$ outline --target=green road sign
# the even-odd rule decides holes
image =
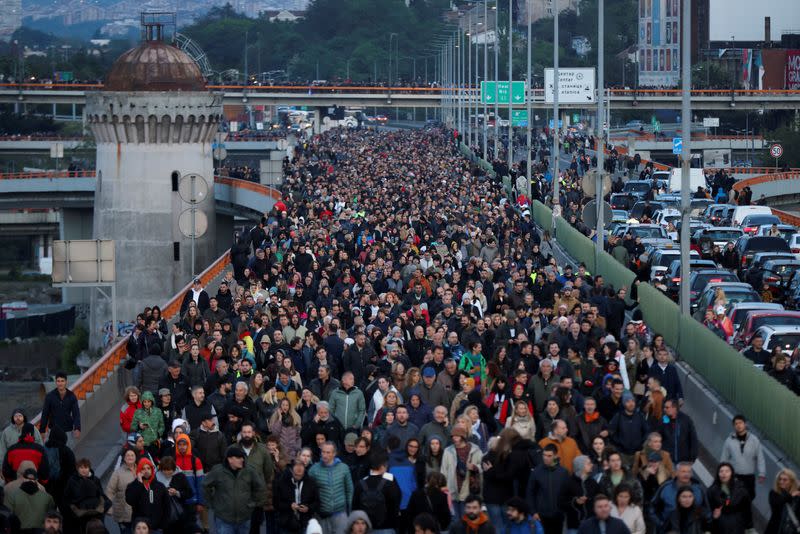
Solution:
[[[527,110],[512,110],[511,116],[512,118],[512,126],[527,126],[528,122]]]
[[[573,124],[576,124],[580,122],[580,114],[578,113],[574,113],[572,119]]]
[[[481,103],[492,104],[496,102],[500,104],[509,104],[509,81],[502,81],[500,82],[481,82]],[[510,94],[512,104],[521,104],[525,102],[525,81],[513,81]]]

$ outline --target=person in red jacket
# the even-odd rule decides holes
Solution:
[[[30,461],[35,465],[39,480],[45,483],[49,478],[49,465],[45,455],[45,450],[43,446],[35,442],[33,424],[27,423],[22,426],[19,442],[8,448],[5,458],[3,460],[2,471],[4,479],[8,482],[12,481],[16,478],[16,474],[20,464],[24,461]]]
[[[131,433],[131,423],[136,410],[142,408],[140,397],[141,397],[139,389],[135,386],[131,386],[126,388],[124,396],[125,402],[120,409],[120,425],[123,432],[127,434]]]

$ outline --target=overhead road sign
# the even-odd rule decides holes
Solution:
[[[596,102],[596,81],[594,68],[559,68],[559,74],[558,93],[559,103],[568,104],[590,104]],[[545,69],[545,103],[553,103],[554,99],[554,69],[550,68]]]
[[[481,83],[481,103],[490,104],[498,103],[499,104],[508,104],[510,97],[513,104],[523,104],[525,100],[526,87],[524,81],[514,81],[511,85],[511,90],[509,90],[509,81],[503,81],[497,82],[493,81],[485,81]]]

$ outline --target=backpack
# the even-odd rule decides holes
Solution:
[[[60,453],[58,448],[50,447],[45,447],[45,454],[49,469],[49,480],[56,480],[60,478],[61,470],[60,457]]]
[[[383,493],[383,489],[386,481],[382,477],[375,489],[371,489],[367,483],[367,477],[360,481],[362,491],[361,500],[361,507],[367,514],[375,528],[383,524],[386,518],[386,499]]]

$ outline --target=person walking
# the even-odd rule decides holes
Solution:
[[[215,466],[205,477],[202,486],[207,505],[214,513],[214,526],[216,534],[249,534],[251,521],[254,511],[263,501],[266,488],[258,474],[252,469],[246,466],[246,454],[239,445],[232,445],[227,449],[224,462]]]
[[[559,504],[559,499],[570,475],[568,471],[559,464],[558,447],[552,443],[544,444],[542,450],[542,464],[531,471],[527,487],[527,500],[534,519],[541,522],[545,534],[561,534],[563,529],[564,515]]]
[[[0,436],[0,462],[5,456],[8,448],[18,443],[23,427],[28,421],[26,414],[22,408],[16,408],[12,411],[10,424],[5,428]],[[44,445],[44,443],[38,429],[34,428],[34,441],[40,445]]]
[[[324,534],[338,534],[346,529],[347,517],[352,508],[354,487],[349,468],[337,456],[337,444],[327,440],[320,448],[321,460],[312,466],[308,475],[315,481],[319,491],[320,505],[318,511],[321,518],[320,522],[323,528]]]
[[[280,531],[289,534],[299,534],[304,532],[315,511],[319,509],[319,492],[315,480],[308,476],[305,464],[297,459],[288,470],[281,475],[276,484],[275,491],[275,505],[277,513],[277,523]]]
[[[56,388],[48,393],[45,397],[39,427],[40,434],[45,434],[50,427],[57,426],[73,438],[72,442],[80,437],[81,431],[81,421],[78,400],[75,394],[67,388],[67,374],[60,370],[55,376],[55,382]]]
[[[743,483],[747,491],[751,505],[746,507],[744,516],[745,528],[753,528],[752,509],[752,503],[756,496],[756,477],[759,484],[763,484],[766,479],[766,464],[762,445],[759,439],[748,431],[746,418],[741,414],[734,416],[732,423],[734,431],[725,441],[720,460],[731,464],[736,474],[736,478]]]
[[[601,493],[594,498],[593,508],[594,512],[593,516],[583,521],[578,529],[578,534],[631,534],[631,533],[624,521],[612,516],[612,504],[608,496]]]
[[[712,534],[744,534],[746,529],[745,518],[746,514],[745,509],[750,507],[749,495],[743,483],[735,477],[735,472],[731,464],[724,462],[719,464],[714,482],[708,491],[709,505],[712,511],[712,523],[711,530]]]
[[[451,431],[452,445],[446,448],[443,454],[441,468],[441,473],[446,477],[448,490],[452,501],[455,517],[461,517],[464,512],[465,500],[471,494],[481,494],[482,482],[481,464],[482,454],[480,448],[475,444],[468,441],[467,431],[461,426],[454,426]]]
[[[258,441],[254,424],[248,421],[242,425],[239,436],[239,445],[247,456],[247,462],[248,468],[253,470],[259,478],[265,489],[253,512],[250,527],[251,534],[258,534],[262,523],[267,519],[267,533],[273,533],[275,528],[274,521],[273,494],[273,484],[276,467],[272,456],[265,445]]]
[[[135,451],[128,449],[122,454],[122,463],[113,472],[105,490],[105,494],[111,502],[111,517],[117,524],[121,534],[131,534],[132,509],[125,499],[126,490],[129,484],[136,480],[137,462],[137,456]]]
[[[796,474],[791,469],[785,468],[777,474],[773,487],[769,493],[770,516],[765,530],[765,534],[780,534],[784,517],[788,515],[786,511],[787,507],[794,511],[799,509],[800,505],[800,487]]]
[[[687,415],[680,411],[680,403],[674,399],[669,399],[664,402],[664,417],[659,431],[663,438],[663,447],[665,451],[669,452],[673,463],[688,462],[695,462],[699,453],[699,442],[693,420]]]
[[[161,532],[167,525],[169,517],[169,495],[165,486],[156,479],[155,466],[149,458],[141,458],[137,465],[136,479],[128,485],[125,491],[125,500],[132,510],[132,518],[145,518],[152,532]]]
[[[357,481],[354,488],[353,505],[353,510],[361,510],[367,513],[373,528],[373,534],[392,534],[400,528],[400,516],[401,490],[394,476],[388,472],[389,457],[387,453],[381,450],[375,450],[370,453],[369,463],[370,467],[369,475]]]
[[[482,511],[482,501],[480,497],[476,495],[468,495],[464,501],[463,506],[463,513],[456,518],[449,530],[449,534],[495,534],[496,530],[489,519],[488,515]]]

